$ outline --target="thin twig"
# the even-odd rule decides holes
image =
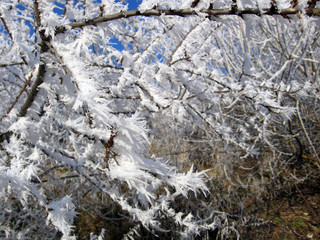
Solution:
[[[22,65],[26,63],[23,62],[14,62],[14,63],[0,64],[0,67],[6,67],[18,65]]]
[[[8,26],[4,18],[3,19],[1,12],[0,14],[0,18],[3,23],[5,29],[12,40],[13,40],[12,34],[8,27]]]
[[[15,100],[7,111],[6,114],[3,115],[0,120],[1,120],[7,116],[11,111],[15,105],[18,101],[20,97],[23,93],[24,92],[26,91],[27,87],[31,81],[31,80],[33,76],[33,72],[34,72],[36,68],[34,67],[32,70],[28,79],[24,86],[18,95]]]
[[[5,19],[2,17],[1,12],[0,14],[0,18],[3,23],[4,27],[8,34],[11,40],[14,41],[13,36],[7,24]],[[21,58],[24,64],[28,64],[27,63],[24,56],[22,56],[24,55],[20,53]],[[16,65],[15,63],[14,65]]]
[[[187,38],[191,33],[191,31],[192,33],[194,29],[195,30],[200,24],[198,26],[198,24],[194,26],[186,33],[186,34],[179,43],[176,47],[172,52],[168,60],[168,63],[170,67],[172,64],[172,59],[174,55],[176,52]]]
[[[124,67],[108,64],[104,64],[92,63],[94,64],[90,64],[90,66],[96,66],[104,68],[113,68],[119,70],[123,70],[124,68]]]

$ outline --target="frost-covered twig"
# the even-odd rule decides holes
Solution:
[[[38,68],[38,71],[36,79],[32,86],[30,91],[24,104],[21,108],[19,113],[18,116],[21,117],[25,116],[29,107],[31,106],[38,92],[39,88],[38,88],[43,82],[44,77],[45,73],[45,64],[41,62]]]
[[[14,63],[0,64],[0,67],[8,67],[18,65],[22,65],[26,63],[23,62],[12,62]]]
[[[24,92],[26,91],[27,87],[30,83],[32,79],[33,75],[33,71],[34,72],[36,68],[33,68],[31,71],[30,76],[29,76],[27,81],[22,89],[19,93],[15,100],[9,108],[4,116],[3,115],[0,119],[1,120],[9,114],[15,105],[18,101],[20,97],[23,93]]]

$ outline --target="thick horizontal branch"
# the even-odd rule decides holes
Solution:
[[[193,10],[195,9],[180,9],[158,10],[159,9],[140,10],[122,11],[118,13],[112,14],[78,22],[69,23],[69,27],[74,28],[80,28],[82,27],[110,21],[123,18],[127,18],[137,16],[158,16],[162,15],[173,16],[179,16],[183,17],[193,15],[198,15],[198,13],[205,14],[209,16],[237,15],[240,16],[247,14],[252,14],[260,16],[263,15],[280,15],[284,16],[289,15],[301,13],[301,9],[287,8],[280,11],[275,11],[274,8],[266,9],[261,11],[258,9],[246,9],[242,10],[228,9],[205,9],[198,11]],[[314,15],[316,16],[320,16],[320,9],[312,8],[304,8],[306,14],[310,16]],[[66,32],[67,28],[63,26],[56,28],[56,34]]]

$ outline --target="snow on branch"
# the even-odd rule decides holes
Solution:
[[[0,65],[0,98],[1,102],[0,147],[0,228],[0,238],[25,239],[43,238],[50,239],[62,238],[74,240],[81,227],[81,216],[98,217],[108,228],[120,219],[129,222],[128,231],[136,224],[153,234],[171,232],[183,237],[200,235],[207,231],[216,230],[223,236],[233,231],[238,235],[238,230],[232,225],[237,221],[227,214],[214,215],[215,211],[231,201],[233,187],[249,189],[246,179],[229,173],[231,166],[238,166],[249,157],[257,167],[264,166],[272,167],[265,178],[264,172],[252,174],[248,177],[277,179],[280,161],[264,163],[259,157],[266,155],[281,156],[285,165],[295,156],[299,145],[301,157],[311,154],[308,159],[319,161],[318,145],[319,103],[319,13],[318,2],[278,1],[200,1],[144,0],[138,9],[127,11],[128,7],[123,1],[103,0],[99,1],[27,0],[14,1],[3,0],[0,6],[0,53],[2,61]],[[219,189],[206,184],[210,174],[205,168],[212,167],[215,160],[229,183]],[[219,194],[228,189],[228,201],[220,201]],[[111,232],[99,229],[102,235]],[[219,157],[221,148],[225,155]]]
[[[145,17],[154,16],[176,16],[185,17],[195,15],[209,16],[216,17],[228,15],[235,15],[242,16],[248,14],[255,15],[259,16],[263,14],[266,15],[279,15],[285,17],[289,15],[297,15],[303,11],[300,9],[290,8],[282,9],[276,12],[273,7],[265,9],[256,9],[252,8],[242,9],[241,10],[237,8],[237,10],[233,9],[203,9],[196,11],[193,9],[162,9],[164,10],[153,9],[139,10],[139,9],[127,11],[100,17],[90,19],[78,22],[68,24],[68,27],[61,26],[56,28],[55,33],[57,34],[65,32],[69,28],[81,28],[85,26],[95,25],[101,23],[115,20],[125,18],[140,16],[147,16]],[[312,16],[320,16],[320,9],[312,8],[306,8],[302,10],[304,10],[307,15]]]

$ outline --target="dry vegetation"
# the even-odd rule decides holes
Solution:
[[[221,227],[234,226],[239,232],[242,239],[320,239],[320,218],[319,214],[320,200],[320,180],[318,160],[312,153],[305,137],[300,134],[300,139],[283,139],[283,148],[292,153],[285,156],[273,153],[269,148],[262,145],[260,155],[255,157],[240,158],[239,152],[231,153],[222,148],[222,144],[218,143],[213,146],[207,140],[205,131],[198,129],[199,132],[189,134],[188,137],[180,138],[172,134],[172,129],[165,130],[162,127],[161,139],[155,139],[151,147],[152,152],[168,157],[183,171],[195,163],[197,170],[210,169],[208,174],[210,178],[209,182],[211,193],[207,196],[198,196],[190,199],[189,205],[203,203],[197,206],[207,212],[212,210],[225,215],[221,218],[226,221]],[[209,232],[202,235],[198,239],[214,239],[218,237],[225,239],[236,239],[236,235],[225,236],[218,230],[209,236]],[[319,133],[319,126],[313,127],[313,137],[315,141]],[[299,143],[302,153],[296,154]],[[159,141],[162,141],[159,149]]]

